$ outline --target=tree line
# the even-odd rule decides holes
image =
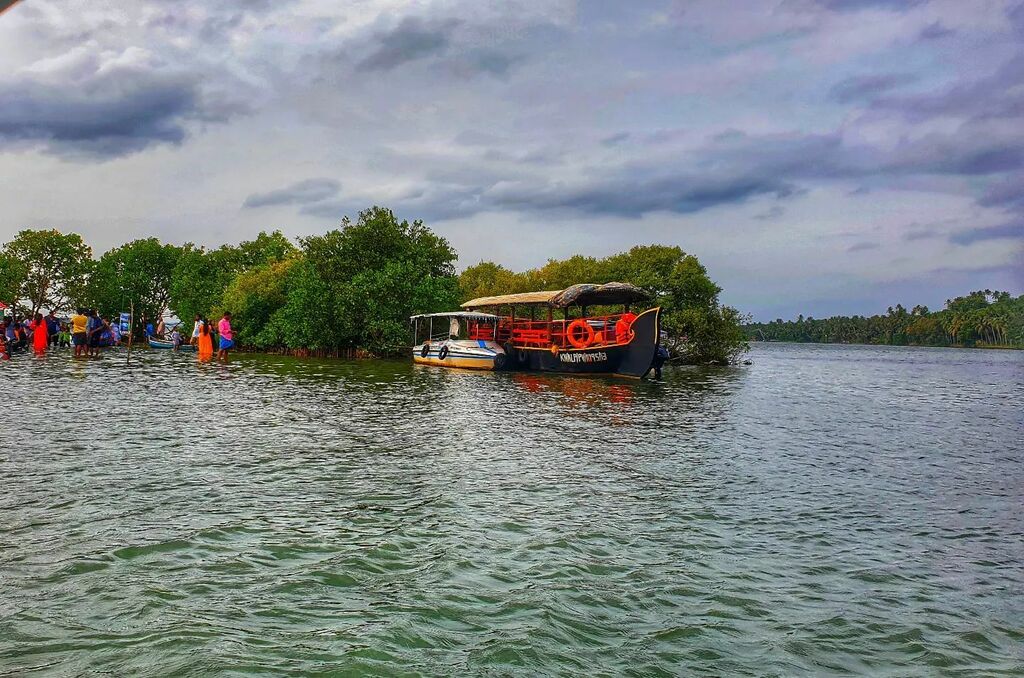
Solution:
[[[838,316],[822,319],[800,316],[794,321],[777,320],[766,323],[751,323],[744,325],[743,330],[750,340],[826,343],[848,343],[897,345],[980,347],[1024,347],[1024,294],[1015,298],[1008,292],[981,290],[946,301],[944,309],[932,312],[925,306],[918,305],[909,310],[899,304],[888,308],[886,315],[862,316]]]
[[[137,318],[155,319],[168,310],[187,322],[197,315],[210,318],[231,310],[238,344],[249,349],[342,354],[365,352],[376,355],[395,355],[409,346],[409,315],[458,309],[459,303],[478,296],[567,287],[578,282],[626,281],[645,288],[665,311],[665,323],[689,362],[731,361],[746,349],[739,312],[718,302],[719,289],[696,258],[675,247],[648,245],[602,259],[578,256],[549,262],[539,269],[516,273],[487,261],[456,274],[457,253],[450,244],[419,221],[400,220],[387,208],[373,207],[326,233],[292,241],[278,231],[260,233],[254,240],[214,248],[164,243],[155,238],[138,239],[109,250],[97,258],[80,235],[52,230],[24,230],[0,249],[0,300],[19,305],[25,314],[53,309],[63,313],[81,306],[96,308],[108,318],[133,306]]]

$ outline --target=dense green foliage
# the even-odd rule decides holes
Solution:
[[[279,231],[268,233],[261,232],[255,240],[243,242],[237,246],[225,245],[212,251],[189,244],[184,246],[172,272],[169,289],[170,305],[182,319],[190,319],[196,315],[207,315],[220,306],[225,292],[235,277],[253,268],[280,261],[296,254],[297,248]]]
[[[3,247],[4,262],[0,262],[0,282],[6,287],[5,292],[13,294],[8,299],[25,301],[28,311],[33,314],[44,308],[62,310],[70,307],[73,299],[80,299],[86,296],[86,289],[94,264],[91,249],[77,233],[63,234],[56,230],[24,230]]]
[[[390,210],[375,207],[360,213],[354,223],[345,218],[340,229],[302,239],[298,250],[270,246],[248,248],[257,254],[242,262],[211,311],[232,310],[242,345],[263,349],[282,348],[332,352],[363,349],[376,354],[395,353],[408,343],[408,317],[414,313],[450,310],[458,301],[454,264],[457,256],[446,240],[435,235],[420,222],[398,221]]]
[[[526,291],[562,289],[580,282],[601,283],[615,281],[631,283],[648,290],[653,304],[663,307],[663,325],[668,331],[677,355],[686,363],[734,362],[748,348],[741,328],[742,316],[736,309],[719,304],[720,289],[708,276],[706,270],[694,256],[686,254],[680,247],[650,245],[634,247],[628,251],[603,258],[576,256],[563,260],[549,260],[542,268],[516,273],[492,262],[483,262],[464,271],[458,280],[463,301],[477,297]]]
[[[840,316],[821,319],[799,317],[794,321],[777,320],[767,323],[754,323],[743,326],[746,335],[753,340],[831,343],[940,346],[1009,346],[1024,347],[1024,295],[1014,298],[1010,293],[985,290],[948,300],[944,310],[932,312],[925,306],[915,306],[909,311],[901,305],[890,307],[885,315],[844,317]]]
[[[181,255],[181,248],[162,243],[154,237],[134,241],[104,253],[96,264],[88,284],[86,306],[98,308],[103,315],[109,316],[128,308],[129,303],[133,304],[135,312],[139,317],[154,318],[169,306],[171,275]]]

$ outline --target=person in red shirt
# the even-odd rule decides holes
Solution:
[[[33,332],[33,348],[38,353],[45,353],[49,342],[48,337],[47,325],[41,313],[36,313],[35,318],[31,325]]]

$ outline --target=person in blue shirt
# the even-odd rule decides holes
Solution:
[[[51,310],[45,319],[47,329],[49,345],[54,347],[58,346],[60,327],[60,322],[57,318],[54,310]]]
[[[103,344],[104,335],[109,327],[94,308],[88,312],[87,332],[89,339],[88,345],[90,354],[94,356],[99,356],[100,352],[100,348]]]

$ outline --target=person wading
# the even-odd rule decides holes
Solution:
[[[234,348],[233,334],[230,321],[231,317],[231,313],[226,311],[218,324],[218,332],[220,336],[218,356],[218,360],[226,362],[228,351]]]
[[[49,344],[54,347],[58,346],[60,327],[60,322],[56,316],[55,311],[51,310],[46,318],[47,332]]]
[[[74,357],[80,357],[88,352],[88,338],[87,331],[89,318],[85,314],[84,309],[79,308],[71,320],[72,328],[72,342],[74,346]]]
[[[45,353],[49,342],[48,338],[47,323],[41,313],[36,313],[34,321],[31,323],[33,343],[33,347],[36,353]]]
[[[209,323],[204,319],[200,319],[199,324],[199,333],[197,341],[198,351],[198,358],[202,361],[207,361],[211,359],[213,355],[213,346],[211,329]]]

